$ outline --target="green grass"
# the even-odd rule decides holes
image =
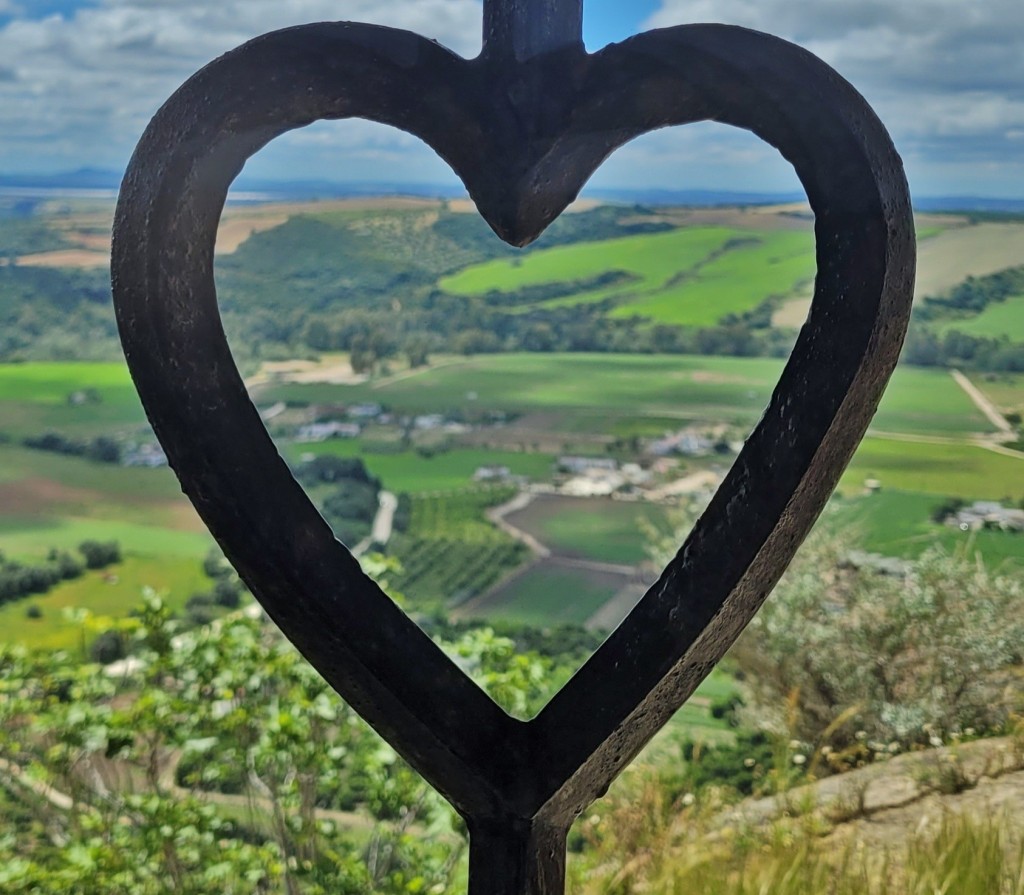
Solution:
[[[582,624],[617,593],[622,583],[598,576],[588,576],[581,570],[568,570],[541,564],[515,579],[501,601],[489,604],[485,612],[485,617],[544,627],[566,623]]]
[[[974,385],[978,388],[1004,413],[1015,411],[1024,415],[1024,374],[1018,373],[985,373],[972,375],[971,379]]]
[[[72,549],[85,540],[117,540],[125,550],[151,556],[164,556],[176,562],[191,558],[201,558],[212,546],[212,537],[203,531],[177,530],[127,522],[115,519],[95,519],[57,518],[35,519],[20,517],[0,516],[0,551],[11,557],[25,560],[41,558],[51,548]]]
[[[369,472],[380,478],[385,488],[395,493],[418,493],[453,490],[473,486],[472,476],[478,467],[488,465],[506,465],[515,474],[538,480],[548,478],[552,469],[553,457],[547,454],[455,448],[426,458],[411,450],[398,453],[378,453],[365,452],[359,439],[335,440],[311,444],[294,444],[287,447],[287,453],[293,460],[306,453],[347,457],[361,456]]]
[[[981,313],[969,318],[943,321],[934,327],[941,334],[951,331],[957,331],[974,337],[1000,339],[1005,336],[1014,342],[1024,342],[1024,295],[1009,297],[1005,301],[992,303],[983,309]]]
[[[169,469],[128,468],[0,444],[0,549],[7,549],[11,537],[48,547],[54,534],[72,527],[75,536],[91,527],[102,526],[155,532],[151,539],[158,548],[164,530],[193,534],[201,530],[201,523],[180,491],[180,487]]]
[[[962,532],[957,528],[932,521],[932,514],[944,500],[941,496],[893,490],[884,490],[875,494],[833,499],[826,524],[835,525],[849,532],[851,540],[861,540],[863,549],[884,555],[913,559],[932,546],[938,546],[950,553],[965,552],[971,556],[980,556],[989,567],[999,568],[1005,564],[1024,565],[1024,540],[1020,534],[996,531]]]
[[[769,297],[787,297],[802,283],[813,279],[816,268],[814,244],[809,234],[796,232],[758,233],[759,244],[740,248],[725,253],[701,268],[693,281],[685,281],[650,293],[617,308],[611,316],[645,315],[660,323],[696,326],[712,326],[727,314],[739,314],[752,309]]]
[[[210,583],[201,570],[201,556],[185,559],[169,550],[157,556],[126,555],[123,562],[104,571],[87,572],[83,577],[63,584],[46,594],[28,597],[0,607],[0,637],[9,642],[21,642],[30,647],[52,649],[79,648],[83,638],[83,625],[64,618],[64,609],[86,608],[94,618],[84,632],[87,642],[112,624],[113,619],[125,617],[131,610],[141,604],[143,588],[151,587],[163,594],[172,608],[180,610],[193,593],[210,589]],[[37,606],[44,613],[40,619],[28,619],[25,613],[29,606]]]
[[[859,492],[867,478],[879,479],[883,489],[968,499],[1001,499],[1009,497],[1016,502],[1024,496],[1024,461],[969,444],[945,443],[934,444],[902,441],[868,437],[862,443],[840,483],[841,488],[847,495]]]
[[[929,433],[945,435],[992,431],[992,425],[945,370],[922,369],[904,365],[898,367],[888,387],[872,424],[873,428],[887,432],[914,433]]]
[[[436,411],[456,411],[470,414],[493,410],[511,412],[556,411],[565,418],[581,415],[656,415],[679,418],[699,415],[713,420],[732,419],[752,421],[762,412],[781,369],[779,360],[643,355],[568,354],[523,354],[484,355],[439,365],[416,375],[356,386],[298,385],[270,386],[260,392],[261,401],[323,402],[376,400],[403,414]]]
[[[124,363],[55,363],[0,364],[0,432],[19,437],[55,430],[81,437],[111,433],[112,429],[145,426],[145,416]],[[85,389],[94,389],[100,401],[75,406],[68,402],[69,395]]]
[[[471,266],[438,282],[441,288],[451,293],[465,295],[482,294],[492,290],[512,291],[526,287],[591,278],[607,271],[619,270],[634,274],[639,280],[629,285],[629,292],[654,288],[699,264],[741,233],[725,228],[686,228],[655,234],[648,234],[541,249],[521,257],[491,261]],[[621,286],[580,295],[580,300],[594,301],[623,291]]]
[[[557,554],[616,564],[634,565],[644,561],[649,537],[640,519],[656,526],[665,524],[666,512],[663,507],[645,503],[607,500],[567,499],[545,499],[534,502],[524,510],[509,517],[508,522],[532,534]]]
[[[508,292],[549,283],[570,283],[586,280],[607,272],[620,271],[630,274],[632,281],[537,303],[539,307],[551,308],[612,299],[618,305],[612,316],[644,315],[662,323],[710,327],[725,315],[746,312],[771,296],[785,296],[815,275],[814,239],[807,232],[759,232],[701,227],[559,247],[535,252],[523,258],[494,261],[474,265],[440,281],[441,288],[460,295],[482,294],[492,290]]]
[[[782,360],[764,358],[582,354],[501,354],[451,361],[413,375],[357,386],[276,384],[260,390],[260,400],[312,403],[379,401],[402,415],[448,410],[471,414],[492,410],[511,412],[556,411],[562,420],[557,424],[562,431],[582,431],[579,417],[645,417],[694,419],[750,425],[762,414],[782,370]],[[945,371],[899,367],[874,420],[875,428],[891,432],[950,434],[991,431],[990,424]]]

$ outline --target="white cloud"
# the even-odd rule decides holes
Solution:
[[[0,168],[123,164],[146,123],[162,102],[193,72],[212,59],[255,36],[278,28],[326,20],[364,21],[413,30],[467,55],[473,55],[480,46],[481,14],[479,0],[393,0],[385,5],[373,0],[226,0],[105,0],[99,7],[80,9],[71,19],[55,15],[39,20],[13,19],[0,32]]]
[[[983,3],[967,3],[962,0],[905,0],[901,4],[880,0],[823,0],[805,5],[787,0],[662,0],[661,9],[647,20],[646,27],[662,27],[689,22],[720,22],[761,30],[794,41],[820,56],[864,93],[892,133],[901,151],[916,162],[979,164],[983,158],[1000,170],[1017,169],[1016,193],[1024,193],[1024,165],[1008,133],[1024,127],[1024,4],[1018,0],[987,0]]]

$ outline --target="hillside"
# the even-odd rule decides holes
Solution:
[[[801,206],[695,209],[579,203],[530,248],[516,251],[497,240],[466,202],[417,198],[359,199],[228,207],[218,240],[217,277],[222,312],[238,358],[245,363],[323,351],[353,351],[361,369],[404,356],[417,363],[433,354],[509,351],[632,351],[713,355],[784,356],[807,312],[815,271],[812,219]],[[111,209],[98,200],[0,207],[0,359],[104,359],[118,356],[107,279]],[[969,277],[987,278],[1020,264],[1024,254],[1024,225],[1013,219],[994,221],[951,215],[921,215],[918,220],[920,247],[918,303],[924,310],[914,320],[907,358],[920,364],[1012,369],[1024,367],[1019,322],[1023,292],[1001,296],[985,305],[962,308],[943,301]]]

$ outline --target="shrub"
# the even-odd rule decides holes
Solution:
[[[93,570],[105,568],[121,561],[122,557],[120,546],[117,541],[103,542],[88,540],[81,543],[78,548],[85,560],[86,567]]]
[[[114,630],[107,630],[99,635],[91,646],[90,653],[92,660],[100,664],[106,665],[124,658],[126,654],[125,643],[121,632]]]
[[[978,562],[932,549],[910,563],[904,576],[883,575],[866,568],[851,568],[841,561],[849,547],[836,536],[820,534],[812,538],[737,645],[736,658],[746,672],[761,714],[790,701],[792,716],[780,720],[796,737],[840,748],[850,744],[856,731],[867,741],[929,744],[969,727],[984,730],[1000,729],[1012,708],[1012,692],[1004,679],[1007,668],[1021,661],[1024,644],[1024,586],[1019,579],[995,575]]]
[[[26,617],[35,620],[43,617],[43,611],[38,605],[32,604],[26,610]]]
[[[216,582],[213,594],[213,598],[216,604],[223,607],[231,609],[237,608],[240,604],[241,584],[236,580],[222,578]]]

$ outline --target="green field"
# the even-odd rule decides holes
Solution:
[[[847,495],[859,492],[867,478],[879,479],[883,489],[968,499],[1010,499],[1015,503],[1024,497],[1024,460],[1000,454],[972,444],[956,443],[922,443],[869,437],[863,440],[839,486]]]
[[[957,528],[931,521],[932,513],[945,501],[941,496],[893,490],[884,490],[875,494],[847,498],[835,497],[823,518],[824,524],[837,526],[851,542],[858,542],[866,551],[905,558],[914,558],[931,546],[938,545],[950,553],[964,551],[970,556],[978,555],[991,567],[1001,567],[1008,563],[1024,569],[1024,537],[1018,533],[995,531],[962,532]]]
[[[442,289],[460,295],[484,294],[490,291],[510,292],[546,284],[569,285],[611,272],[628,273],[630,281],[537,303],[538,307],[559,307],[609,299],[616,303],[615,316],[645,315],[660,323],[694,326],[712,326],[725,315],[746,312],[772,296],[786,296],[815,275],[814,241],[810,233],[736,230],[719,227],[695,227],[654,234],[583,243],[536,251],[522,258],[496,260],[472,266],[439,281]]]
[[[107,524],[156,530],[168,529],[193,533],[203,530],[198,518],[180,491],[180,487],[169,469],[128,468],[7,445],[0,446],[0,549],[6,549],[10,532],[32,533],[36,540],[43,539],[43,531],[63,527],[68,520],[75,520],[87,526]]]
[[[978,314],[969,318],[943,321],[934,327],[939,332],[943,334],[953,330],[977,337],[997,339],[1008,337],[1011,342],[1024,342],[1024,295],[1010,297],[1003,301],[991,303]]]
[[[485,608],[480,609],[481,617],[508,621],[542,627],[566,623],[583,624],[621,589],[624,582],[617,576],[609,576],[583,569],[572,569],[559,567],[550,562],[543,562],[529,569],[489,597]]]
[[[896,370],[871,426],[879,431],[919,434],[952,435],[992,431],[991,424],[945,370],[924,369],[900,365]]]
[[[1024,374],[1004,373],[988,373],[973,376],[972,381],[1003,413],[1016,412],[1024,415]]]
[[[50,429],[78,437],[110,434],[112,428],[138,427],[145,425],[145,416],[125,365],[119,363],[44,363],[0,364],[0,433],[15,437],[40,434]],[[70,403],[70,396],[86,389],[94,390],[93,400],[77,405]]]
[[[605,499],[564,498],[541,496],[524,509],[507,517],[510,523],[534,536],[558,555],[626,565],[636,565],[647,559],[646,548],[650,540],[646,525],[664,529],[667,523],[667,509],[655,504]]]
[[[621,317],[641,314],[661,323],[695,326],[712,326],[727,314],[741,314],[754,308],[769,297],[786,298],[814,277],[816,269],[814,244],[810,234],[796,232],[758,233],[758,243],[727,252],[700,268],[694,277],[649,292],[617,308],[612,315]]]
[[[556,425],[561,431],[579,431],[579,417],[657,417],[751,424],[762,414],[784,365],[777,359],[647,355],[578,354],[500,354],[448,361],[415,374],[358,386],[282,384],[260,389],[260,403],[282,401],[302,403],[378,401],[399,414],[453,411],[469,415],[495,410],[516,413],[557,410],[560,420]],[[894,432],[948,434],[991,431],[990,424],[945,371],[900,367],[895,374],[873,424],[880,430]]]
[[[142,603],[142,589],[149,587],[162,594],[172,608],[180,610],[192,594],[210,589],[210,581],[203,573],[201,565],[202,552],[187,559],[178,555],[173,548],[156,556],[128,553],[122,562],[104,571],[87,572],[83,577],[63,584],[46,594],[26,597],[0,607],[0,640],[24,643],[29,646],[50,649],[79,649],[84,637],[86,643]],[[65,618],[64,609],[86,608],[93,617],[87,625]],[[42,618],[32,620],[25,614],[30,605],[42,610]],[[212,541],[203,538],[204,552]],[[97,533],[97,537],[106,537],[106,533]]]
[[[479,467],[489,465],[507,465],[512,473],[536,480],[545,479],[550,475],[554,458],[548,454],[461,448],[455,448],[437,453],[431,456],[424,456],[412,450],[393,453],[364,452],[360,439],[345,440],[334,440],[309,444],[293,444],[288,446],[287,453],[294,460],[305,454],[362,457],[368,470],[380,479],[386,489],[395,493],[415,493],[447,491],[473,486],[472,476]]]

